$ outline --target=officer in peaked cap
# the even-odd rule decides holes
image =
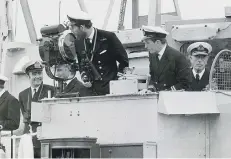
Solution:
[[[4,85],[7,80],[9,79],[2,74],[0,74],[0,125],[2,126],[3,130],[14,130],[18,129],[20,121],[20,104],[18,100],[7,91],[4,89]]]
[[[93,95],[104,95],[109,93],[109,84],[111,80],[116,80],[118,72],[123,73],[126,69],[125,68],[129,66],[127,53],[120,41],[115,34],[115,33],[103,30],[98,29],[92,26],[91,17],[86,13],[81,11],[75,12],[70,11],[67,15],[68,20],[69,18],[70,23],[69,25],[72,32],[76,35],[77,39],[75,43],[80,70],[81,77],[84,82],[84,86],[92,90]],[[93,70],[90,74],[88,70],[84,61],[88,61],[85,59],[89,59],[92,63],[95,68],[93,73]],[[120,64],[117,66],[117,62]]]
[[[82,11],[70,10],[68,14],[67,15],[68,19],[71,21],[77,21],[75,22],[84,21],[91,21],[92,19],[92,17],[87,13]]]
[[[83,39],[87,36],[86,34],[88,33],[84,32],[85,29],[89,29],[92,28],[92,24],[91,20],[92,20],[91,16],[87,13],[82,11],[74,11],[70,10],[67,15],[67,17],[69,20],[70,21],[69,26],[70,30],[72,30],[72,32],[77,36],[75,37],[79,39]]]
[[[37,71],[42,72],[43,68],[43,64],[42,66],[41,62],[37,61],[30,61],[26,63],[23,68],[24,72],[28,74],[28,73],[32,71],[32,72],[36,72]]]
[[[145,48],[149,51],[150,69],[151,80],[150,83],[153,87],[152,91],[171,90],[180,90],[184,89],[185,90],[189,88],[191,80],[190,75],[190,66],[184,55],[178,51],[167,45],[166,38],[168,34],[164,29],[160,27],[146,26],[142,26],[142,30],[144,36],[142,40],[145,44]],[[140,92],[142,93],[146,93],[148,91],[144,90]]]
[[[199,55],[203,55],[208,56],[209,54],[209,52],[210,54],[212,50],[212,46],[208,43],[204,42],[194,42],[196,43],[192,43],[187,49],[187,52],[191,54],[190,55],[194,56]]]
[[[206,67],[209,56],[212,50],[212,46],[208,43],[204,42],[194,42],[196,43],[192,43],[187,49],[187,51],[190,56],[191,66],[192,66],[191,73],[192,81],[191,90],[194,91],[200,91],[204,90],[209,83],[209,71]]]
[[[166,37],[169,33],[162,28],[160,27],[146,26],[142,26],[143,33],[144,35],[143,40],[151,38],[154,38],[165,39]]]
[[[38,61],[36,61],[28,60],[23,67],[24,72],[28,75],[30,83],[30,87],[26,88],[26,89],[19,93],[19,101],[21,105],[21,111],[23,115],[25,127],[24,128],[24,133],[29,133],[29,126],[30,124],[32,128],[32,132],[36,132],[38,126],[41,126],[41,123],[37,122],[31,121],[31,103],[34,102],[40,102],[40,100],[44,98],[48,98],[48,95],[50,91],[51,97],[54,95],[54,87],[53,87],[49,85],[43,84],[43,65]],[[40,142],[38,141],[36,135],[34,138],[33,136],[34,152],[34,157],[36,158],[40,158],[40,150],[41,152]]]

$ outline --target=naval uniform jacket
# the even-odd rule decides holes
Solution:
[[[71,83],[68,83],[66,87],[65,86],[63,92],[66,93],[75,93],[79,92],[79,96],[81,97],[86,96],[91,96],[92,94],[92,93],[91,89],[90,89],[86,87],[75,77],[76,78],[74,78],[69,82]]]
[[[0,125],[4,126],[3,127],[3,130],[14,130],[18,129],[20,121],[20,104],[18,100],[7,91],[5,91],[0,98]]]
[[[192,68],[191,71],[192,82],[190,90],[193,91],[202,91],[205,87],[206,89],[206,87],[209,83],[209,73],[210,73],[206,68],[205,71],[201,78],[197,83],[196,78],[193,73]]]
[[[35,93],[33,99],[32,96],[32,92],[31,87],[28,88],[19,93],[19,101],[21,105],[21,111],[23,115],[24,119],[24,122],[30,124],[31,122],[31,103],[34,102],[39,102],[41,99],[49,97],[48,96],[48,90],[52,91],[51,92],[51,96],[55,95],[54,94],[54,88],[52,86],[44,84],[41,84],[39,87],[38,91]]]
[[[167,90],[178,90],[183,89],[188,90],[191,84],[191,75],[189,63],[184,55],[178,51],[168,46],[167,46],[162,57],[160,61],[156,55],[157,54],[149,54],[150,66],[149,64],[151,78],[150,83],[150,84],[155,86],[156,91]]]
[[[52,91],[51,92],[51,96],[55,95],[54,94],[54,87],[42,83],[39,87],[38,91],[35,93],[33,99],[32,96],[32,92],[31,87],[28,88],[19,93],[19,101],[21,105],[21,111],[23,115],[24,119],[25,126],[24,131],[24,133],[29,133],[29,126],[27,125],[31,124],[32,128],[32,132],[36,132],[37,127],[41,125],[40,123],[36,122],[31,122],[31,103],[34,102],[40,102],[41,99],[49,97],[48,96],[48,90]],[[35,136],[34,138],[33,136],[33,143],[35,147],[36,148],[40,148],[40,143]]]
[[[128,57],[128,56],[122,44],[115,34],[115,33],[102,30],[94,28],[95,32],[93,38],[91,47],[87,47],[86,44],[86,40],[76,40],[76,44],[75,42],[77,54],[79,65],[81,61],[82,60],[79,54],[80,53],[84,50],[85,50],[89,53],[90,51],[90,56],[93,56],[92,61],[92,62],[103,79],[99,80],[95,80],[93,81],[92,90],[93,90],[99,95],[104,95],[109,93],[109,82],[112,80],[116,80],[117,78],[117,73],[119,72],[123,72],[124,68],[129,66]],[[80,73],[84,72],[84,67],[83,69],[80,65]],[[117,61],[119,64],[119,66],[117,66]]]

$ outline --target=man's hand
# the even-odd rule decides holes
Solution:
[[[212,79],[211,86],[209,87],[213,90],[218,90],[218,85],[216,81],[218,81],[216,79]]]
[[[132,74],[135,68],[135,67],[132,68],[126,67],[123,69],[123,74]]]
[[[212,83],[211,88],[211,90],[218,90],[218,88],[217,84]],[[207,86],[202,90],[205,91],[209,91],[210,90],[210,86],[209,85],[205,85]]]
[[[118,80],[126,80],[126,76],[123,75],[125,74],[118,72],[117,75]]]
[[[153,92],[147,89],[144,89],[138,92],[139,95],[143,95],[152,93]]]
[[[118,80],[126,80],[127,79],[126,75],[132,75],[133,72],[135,68],[134,67],[132,68],[126,67],[123,69],[123,73],[119,72],[117,74]]]
[[[216,81],[216,79],[213,79],[211,83],[211,87],[209,84],[207,85],[206,86],[203,90],[204,91],[209,91],[210,89],[213,90],[218,90],[218,85]]]
[[[28,123],[24,123],[23,134],[31,133],[30,132],[30,127]]]
[[[27,110],[25,113],[24,111],[23,117],[23,121],[24,123],[28,123],[30,120],[31,115],[30,114]]]
[[[26,113],[25,111],[23,115],[25,119],[29,119],[30,118],[30,114],[27,110]]]
[[[83,85],[88,88],[92,87],[92,86],[91,82],[83,82]]]

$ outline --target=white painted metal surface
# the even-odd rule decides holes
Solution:
[[[104,22],[102,28],[103,30],[106,29],[110,16],[113,9],[114,4],[115,0],[110,0],[110,2],[108,6],[107,13],[104,19]]]
[[[134,79],[130,79],[132,80],[116,80],[110,81],[110,94],[115,95],[129,94],[133,94],[138,92],[139,88],[138,90],[138,80]]]
[[[125,45],[137,43],[141,43],[141,41],[143,37],[143,33],[140,28],[138,29],[134,29],[122,31],[119,31],[115,32],[115,33],[121,42],[121,43]]]
[[[56,138],[79,137],[97,137],[99,144],[112,144],[129,143],[150,141],[157,142],[157,157],[172,158],[188,158],[231,157],[230,145],[231,113],[231,94],[226,94],[216,93],[216,102],[220,114],[186,114],[171,114],[167,115],[158,113],[157,108],[157,95],[138,96],[140,95],[109,96],[86,98],[58,99],[48,99],[43,101],[43,107],[49,107],[50,112],[46,114],[46,119],[49,115],[51,120],[48,120],[42,124],[41,138]],[[188,103],[194,103],[198,98],[192,100],[188,100]],[[173,107],[177,105],[177,103],[172,103]]]
[[[230,6],[226,6],[228,7],[225,7],[225,16],[228,17],[226,18],[231,17],[231,7]]]
[[[135,53],[129,54],[129,67],[135,67],[135,69],[142,69],[142,72],[138,73],[140,75],[149,75],[149,59],[148,55],[149,57],[148,53],[144,52],[145,53]]]
[[[12,13],[12,0],[1,0],[0,3],[0,72],[4,74],[5,62],[5,52],[6,54],[5,46],[7,43],[8,42],[14,40],[14,34],[12,28],[12,18],[13,20]]]
[[[231,22],[219,22],[219,21],[211,23],[201,22],[200,24],[198,20],[198,23],[192,24],[186,24],[174,25],[174,27],[175,28],[171,29],[171,34],[173,39],[180,42],[183,41],[191,41],[206,40],[219,39],[223,39],[230,38],[230,35],[229,35],[231,28]]]
[[[216,92],[216,101],[218,109],[220,114],[194,115],[164,115],[158,114],[158,142],[157,140],[158,148],[158,157],[162,157],[166,158],[170,157],[179,158],[177,157],[190,158],[231,158],[230,146],[231,116],[231,92]],[[198,98],[193,98],[190,102],[194,103]]]
[[[179,92],[161,91],[159,95],[158,108],[158,112],[165,114],[191,114],[189,115],[196,114],[204,114],[219,113],[216,100],[216,93],[214,92]],[[192,99],[197,99],[192,101],[191,102]]]
[[[206,40],[211,39],[216,36],[217,32],[217,28],[210,25],[204,24],[197,24],[193,25],[188,25],[174,26],[174,28],[172,30],[172,38],[178,41],[191,41],[202,40]]]
[[[181,13],[178,0],[173,0],[176,14],[176,16],[180,18],[181,20]]]
[[[78,0],[79,5],[81,9],[83,12],[87,12],[88,13],[87,7],[86,6],[84,0]]]
[[[62,99],[46,100],[43,102],[51,107],[51,121],[46,123],[42,123],[42,131],[41,138],[55,138],[78,137],[86,137],[84,136],[94,137],[98,138],[97,142],[101,144],[110,143],[129,143],[151,141],[155,141],[157,133],[157,97],[158,96],[154,95],[141,96],[137,95],[125,96],[112,96],[89,98]]]
[[[139,26],[139,19],[138,21],[139,17],[139,0],[132,0],[132,28],[138,28]]]
[[[221,93],[217,93],[216,99],[219,104],[218,108],[221,113],[220,115],[212,116],[209,117],[210,125],[209,124],[210,134],[210,157],[213,158],[230,158],[231,156],[230,145],[231,137],[230,133],[231,129],[231,92],[226,92],[227,94],[225,95]]]
[[[149,5],[148,20],[148,25],[153,26],[160,26],[161,24],[161,0],[149,0]]]
[[[161,158],[204,158],[205,156],[205,116],[201,115],[194,115],[190,116],[180,115],[168,115],[158,114],[158,139],[157,143],[158,147],[158,157]]]
[[[27,0],[20,0],[20,2],[22,9],[25,21],[26,21],[27,28],[29,35],[31,43],[36,44],[38,44],[37,39],[37,35],[34,24],[33,19],[31,14],[29,5]]]

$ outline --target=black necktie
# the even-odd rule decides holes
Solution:
[[[160,61],[159,58],[159,54],[155,54],[156,58],[157,66],[158,66]]]
[[[198,83],[200,79],[199,76],[200,78],[199,74],[196,74],[196,80]]]
[[[89,38],[87,38],[86,41],[86,43],[87,55],[89,59],[91,58],[92,44],[93,43],[91,43]]]
[[[92,45],[92,44],[89,38],[87,38],[86,41],[86,45],[88,50],[91,50],[92,48],[91,49]]]

